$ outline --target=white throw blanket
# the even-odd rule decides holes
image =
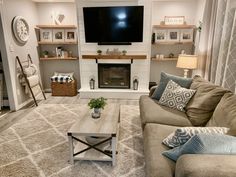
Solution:
[[[35,89],[38,94],[39,89],[41,88],[34,89],[36,88],[37,85],[38,87],[39,81],[38,70],[36,65],[32,64],[28,67],[25,67],[24,70],[24,72],[28,79],[29,83],[29,84],[32,89],[35,95],[36,93],[34,91]],[[25,92],[27,94],[31,93],[30,92],[24,77],[22,72],[19,76],[19,80],[22,86],[24,86]]]

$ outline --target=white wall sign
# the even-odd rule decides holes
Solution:
[[[183,25],[185,21],[185,17],[183,16],[165,16],[164,21],[166,26],[167,25]]]

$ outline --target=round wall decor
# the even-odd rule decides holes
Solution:
[[[17,17],[14,17],[12,24],[13,32],[16,39],[19,43],[24,44],[28,41],[29,37],[29,26],[27,22],[24,18],[20,16],[15,16]]]

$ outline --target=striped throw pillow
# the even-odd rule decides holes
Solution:
[[[176,129],[176,131],[172,133],[166,138],[162,141],[162,143],[171,148],[177,147],[182,145],[186,143],[189,139],[195,135],[200,133],[209,134],[225,134],[228,132],[229,128],[223,127],[183,127],[185,128],[180,128]]]

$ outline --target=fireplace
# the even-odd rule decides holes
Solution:
[[[125,89],[129,89],[130,87],[130,64],[98,64],[98,84],[99,88],[114,88]]]

